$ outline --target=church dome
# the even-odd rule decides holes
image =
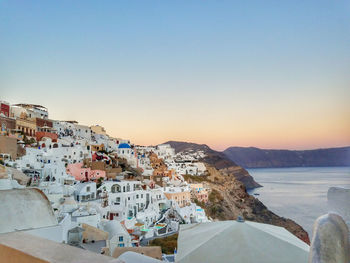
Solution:
[[[125,143],[123,143],[119,145],[118,148],[121,149],[127,149],[131,148],[129,144]]]

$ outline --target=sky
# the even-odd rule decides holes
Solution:
[[[34,1],[0,0],[0,99],[13,103],[31,103],[47,106],[50,119],[67,120],[76,120],[85,125],[99,124],[105,127],[110,136],[129,139],[136,144],[152,145],[171,140],[179,140],[206,144],[219,151],[231,146],[251,146],[275,149],[309,149],[350,145],[350,1],[311,0],[307,1],[203,1],[182,0],[172,1],[88,1]]]

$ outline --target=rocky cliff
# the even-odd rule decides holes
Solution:
[[[169,144],[175,149],[176,153],[185,151],[190,152],[202,151],[205,153],[205,157],[200,160],[210,165],[223,172],[224,174],[231,175],[244,184],[247,189],[255,188],[257,187],[261,187],[247,171],[243,168],[239,166],[234,162],[226,157],[224,153],[213,150],[208,146],[204,144],[198,144],[185,142],[173,141],[169,141],[165,144]]]
[[[189,151],[187,152],[203,151],[205,156],[201,161],[207,164],[208,176],[185,176],[186,181],[191,182],[201,182],[211,189],[209,196],[209,202],[205,204],[197,201],[198,204],[205,209],[207,214],[213,219],[222,220],[230,220],[235,219],[239,216],[243,216],[247,220],[275,225],[283,227],[308,244],[310,243],[307,232],[299,225],[294,221],[279,216],[270,211],[265,205],[256,198],[248,194],[246,189],[260,186],[249,174],[246,170],[227,158],[224,153],[215,151],[204,144],[200,144],[172,141],[168,142],[177,152]]]
[[[313,167],[336,166],[350,166],[350,147],[332,148],[300,151],[282,150],[274,150],[262,149],[251,147],[230,147],[223,152],[226,157],[232,161],[245,168],[264,168],[287,167]]]
[[[222,220],[230,220],[235,219],[239,216],[243,216],[247,220],[270,224],[283,227],[308,244],[310,243],[307,232],[299,225],[294,221],[279,216],[270,211],[265,205],[256,198],[248,194],[243,183],[238,180],[231,172],[227,173],[210,165],[206,165],[209,173],[208,176],[200,178],[197,176],[187,176],[186,180],[190,182],[202,182],[211,189],[211,193],[209,195],[209,201],[207,204],[196,202],[205,209],[207,214],[213,219]]]

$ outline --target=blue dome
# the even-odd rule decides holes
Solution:
[[[123,143],[119,145],[118,148],[120,149],[124,149],[131,148],[129,144],[125,143]]]

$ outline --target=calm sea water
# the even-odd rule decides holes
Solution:
[[[350,188],[350,167],[326,167],[318,168],[313,167],[311,168],[278,168],[248,169],[249,173],[253,176],[256,181],[263,186],[248,192],[252,194],[256,193],[260,195],[254,196],[261,201],[272,211],[281,216],[292,219],[302,226],[309,234],[311,239],[312,234],[312,227],[315,220],[320,216],[330,211],[327,204],[327,192],[329,187],[336,186]]]

